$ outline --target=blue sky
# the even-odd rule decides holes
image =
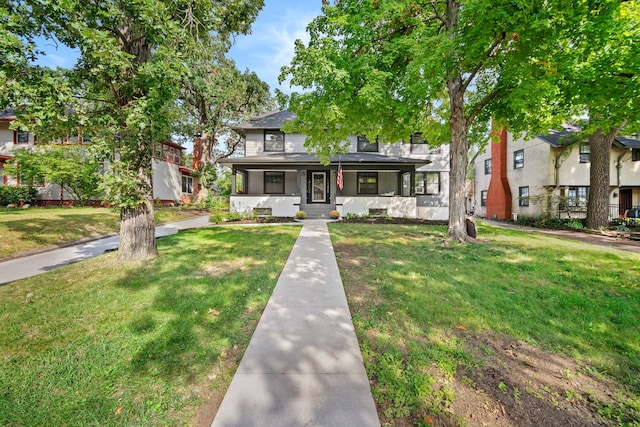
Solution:
[[[321,13],[322,0],[265,0],[265,5],[252,26],[251,34],[244,36],[237,36],[228,56],[234,60],[241,71],[248,69],[256,72],[261,79],[270,85],[272,93],[276,87],[286,93],[292,92],[287,82],[279,87],[278,78],[281,67],[289,64],[294,52],[294,40],[300,39],[307,43],[309,38],[305,28],[312,19]],[[75,64],[78,56],[77,52],[61,44],[56,45],[53,41],[45,40],[39,46],[46,52],[46,56],[40,59],[39,63],[44,66],[70,68]]]

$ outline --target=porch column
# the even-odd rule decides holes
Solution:
[[[232,167],[231,182],[231,195],[236,195],[236,171],[235,167]]]

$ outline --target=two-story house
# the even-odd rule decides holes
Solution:
[[[504,130],[487,147],[485,152],[477,156],[474,163],[475,175],[475,213],[481,217],[508,219],[518,216],[543,216],[582,218],[586,215],[586,209],[590,185],[590,153],[588,141],[576,141],[575,135],[580,129],[568,123],[559,130],[554,130],[529,140],[514,139],[512,134]],[[625,216],[637,218],[640,214],[640,139],[635,137],[620,137],[616,138],[611,149],[610,164],[610,215],[612,219]]]
[[[155,199],[163,203],[185,203],[190,201],[197,192],[197,179],[192,169],[185,167],[183,161],[185,148],[172,142],[167,141],[157,143],[154,148],[153,167],[153,194]],[[64,204],[73,202],[72,196],[62,189],[58,184],[45,182],[36,183],[26,182],[19,175],[14,177],[4,175],[4,165],[12,160],[12,151],[20,148],[37,149],[38,143],[38,137],[29,132],[10,129],[10,125],[16,118],[12,109],[0,111],[0,185],[15,185],[24,186],[33,185],[38,192],[38,204]],[[70,135],[63,141],[57,142],[64,144],[91,144],[90,139],[79,134]]]
[[[331,157],[329,165],[323,165],[315,155],[309,154],[304,146],[305,135],[297,133],[284,133],[281,128],[285,122],[295,117],[294,113],[284,110],[256,117],[236,127],[245,139],[244,157],[222,159],[220,163],[232,169],[232,192],[230,200],[231,211],[291,217],[299,210],[304,210],[310,218],[328,217],[330,210],[336,210],[342,214],[385,214],[390,216],[444,220],[448,219],[449,173],[449,144],[432,149],[416,134],[401,143],[385,144],[358,136],[349,137],[349,153]]]

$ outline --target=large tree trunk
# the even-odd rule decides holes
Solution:
[[[153,200],[149,200],[144,203],[134,208],[121,208],[121,215],[120,238],[118,260],[130,261],[135,260],[140,260],[157,256],[158,254],[155,242],[155,228],[154,221]]]
[[[607,134],[603,134],[601,129],[589,136],[590,156],[590,188],[587,207],[586,227],[589,229],[598,229],[606,227],[609,222],[609,214],[610,172],[610,152],[613,141],[619,130],[617,126]]]
[[[449,210],[449,217],[448,234],[450,238],[462,241],[470,240],[467,230],[465,219],[465,185],[469,147],[467,136],[466,118],[464,112],[464,89],[461,77],[450,77],[447,82],[451,109],[449,122],[451,137],[450,151]]]

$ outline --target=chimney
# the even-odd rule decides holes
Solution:
[[[503,126],[499,128],[494,121],[492,124],[491,153],[491,178],[488,190],[487,196],[486,217],[490,219],[511,219],[512,207],[512,197],[509,184],[507,178],[507,128]]]

